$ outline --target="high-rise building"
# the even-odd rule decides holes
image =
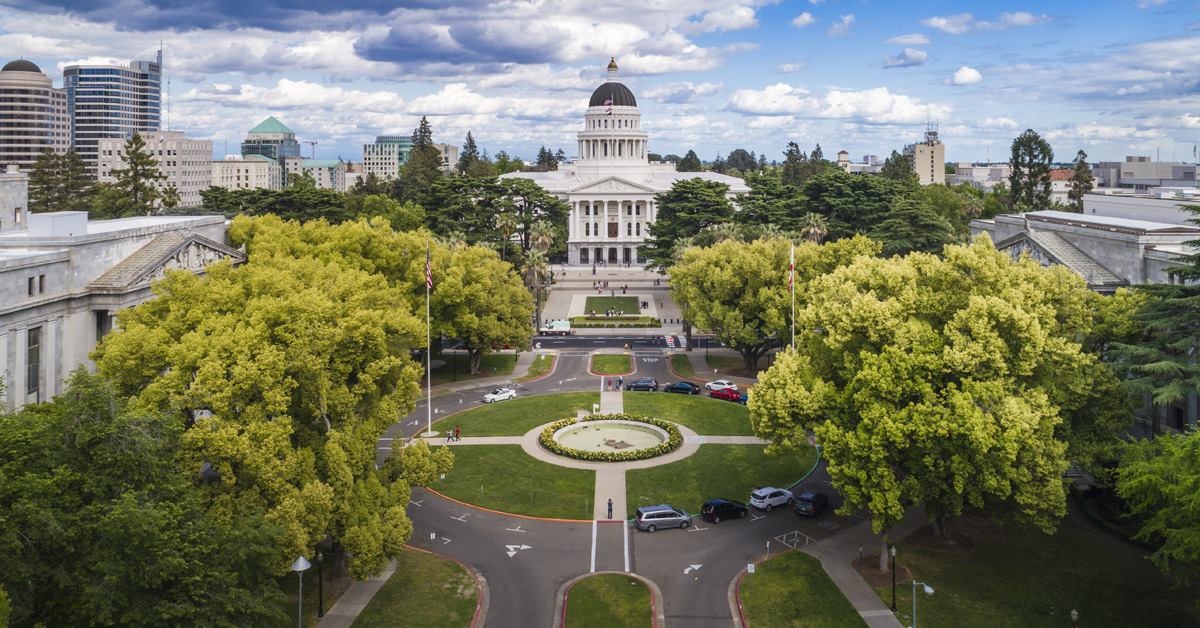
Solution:
[[[161,190],[173,185],[179,193],[179,207],[199,207],[202,203],[200,192],[212,185],[212,140],[198,140],[187,138],[182,132],[160,131],[140,134],[145,142],[145,151],[155,159],[159,170],[166,178],[156,185]],[[124,152],[125,139],[106,138],[100,140],[98,150],[97,173],[99,182],[115,182],[112,171],[126,167]]]
[[[133,61],[126,65],[75,65],[64,67],[64,86],[67,96],[67,110],[70,117],[71,147],[83,160],[89,171],[95,172],[100,141],[104,139],[126,139],[135,134],[159,131],[161,120],[161,80],[162,68],[161,52],[155,61]]]
[[[49,149],[61,154],[67,151],[70,145],[70,129],[65,90],[53,87],[52,80],[33,63],[26,60],[15,60],[4,65],[0,72],[0,169],[9,164],[16,164],[28,169],[45,149]]]
[[[451,144],[445,144],[435,143],[431,145],[437,149],[442,159],[442,168],[448,173],[456,167],[459,159],[458,146]]]
[[[288,158],[301,157],[301,148],[294,132],[273,116],[270,116],[249,131],[241,146],[241,152],[243,156],[260,155],[271,158],[284,167],[284,180],[288,174],[286,162]]]
[[[375,143],[363,145],[363,170],[365,176],[375,175],[380,180],[394,179],[398,174],[399,168],[407,162],[412,149],[411,137],[403,136],[386,135],[376,137]]]
[[[914,171],[918,177],[920,185],[944,184],[946,180],[945,169],[945,146],[939,141],[937,128],[931,124],[927,128],[922,142],[909,145],[904,148],[904,154],[909,157]]]

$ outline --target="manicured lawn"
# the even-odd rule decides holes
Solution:
[[[558,419],[575,416],[576,410],[591,410],[593,404],[599,403],[599,392],[572,392],[560,394],[522,397],[490,404],[448,416],[435,423],[435,431],[444,432],[458,424],[464,436],[519,436],[538,426]]]
[[[718,378],[727,375],[753,378],[757,377],[757,373],[748,372],[744,364],[744,360],[739,356],[722,355],[710,354],[706,359],[708,366],[716,371]],[[760,369],[765,369],[768,361],[765,355],[759,362]]]
[[[1046,535],[1035,529],[993,522],[977,517],[963,517],[956,526],[965,539],[950,547],[934,539],[927,528],[899,545],[897,562],[936,591],[932,596],[918,591],[918,618],[921,626],[987,626],[992,627],[1071,626],[1070,610],[1078,609],[1080,627],[1159,627],[1200,626],[1195,589],[1175,589],[1144,557],[1144,550],[1097,528],[1077,512],[1067,516],[1054,535]],[[911,579],[897,589],[898,618],[907,625],[911,622]],[[876,588],[882,598],[890,601],[890,582]]]
[[[590,314],[594,311],[597,316],[602,316],[607,310],[622,311],[627,315],[637,315],[640,311],[638,300],[636,296],[589,296],[586,300],[584,309],[586,314]]]
[[[645,628],[653,624],[650,593],[645,584],[634,578],[618,574],[601,574],[583,579],[573,585],[568,594],[565,625],[575,628]]]
[[[671,367],[675,373],[682,377],[689,378],[695,377],[695,372],[691,363],[686,354],[673,354],[670,356],[671,362]]]
[[[397,558],[397,569],[351,625],[357,628],[396,627],[465,627],[470,625],[478,601],[475,580],[457,563],[428,553],[406,548]]]
[[[466,352],[446,352],[436,359],[444,360],[446,364],[434,368],[432,372],[432,383],[435,385],[465,380],[487,377],[510,375],[513,371],[517,358],[515,353],[511,351],[484,354],[481,359],[479,373],[473,375],[469,374],[469,358]],[[422,387],[425,381],[423,377]]]
[[[591,356],[591,372],[604,375],[622,375],[630,372],[632,368],[629,354],[596,354]]]
[[[531,365],[527,374],[515,380],[517,382],[524,382],[533,380],[541,377],[552,371],[556,360],[556,355],[552,354],[538,354]]]
[[[434,490],[459,500],[499,511],[532,516],[573,519],[590,519],[593,511],[594,471],[562,467],[537,460],[526,455],[518,445],[473,445],[454,447],[455,460],[454,467],[445,479],[431,486]]]
[[[659,392],[655,393],[630,391],[623,394],[624,408],[626,412],[651,416],[685,425],[702,435],[753,435],[746,407],[738,403],[709,398],[706,391],[696,396]]]
[[[808,448],[799,453],[770,457],[764,455],[762,445],[723,445],[707,444],[701,446],[696,454],[674,463],[647,469],[629,471],[626,475],[627,501],[629,513],[643,505],[667,503],[697,515],[703,502],[711,498],[720,497],[746,502],[753,487],[770,485],[785,488],[797,481],[812,468],[815,460],[815,449]]]
[[[768,628],[780,626],[802,626],[806,628],[850,628],[867,626],[865,622],[824,571],[816,558],[799,551],[792,551],[774,557],[758,565],[755,573],[746,575],[741,584],[740,594],[748,626],[755,628]]]

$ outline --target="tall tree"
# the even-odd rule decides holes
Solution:
[[[820,244],[829,232],[828,223],[824,216],[815,212],[809,212],[801,218],[801,227],[800,232],[805,239],[815,244]]]
[[[888,212],[901,199],[914,193],[915,185],[880,177],[868,177],[852,175],[835,168],[809,179],[802,188],[804,199],[804,213],[815,212],[824,215],[828,222],[828,238],[839,239],[855,234],[869,234]]]
[[[58,211],[60,176],[60,156],[53,150],[48,148],[42,151],[30,169],[28,175],[28,197],[29,211],[34,213],[54,211]]]
[[[916,251],[931,253],[940,253],[945,245],[953,241],[955,237],[952,225],[934,210],[928,202],[922,199],[905,198],[898,201],[871,232],[871,237],[883,243],[883,254],[887,256],[896,255],[903,255]]]
[[[730,152],[727,158],[727,163],[729,167],[743,172],[752,171],[757,167],[757,161],[753,154],[740,147]]]
[[[121,202],[108,209],[108,217],[132,216],[149,214],[155,211],[161,195],[157,184],[166,178],[160,171],[156,160],[146,149],[145,141],[140,134],[134,133],[123,146],[122,159],[125,167],[111,170],[111,174],[115,180],[114,187],[121,196]]]
[[[907,183],[916,184],[919,180],[913,168],[910,156],[900,154],[894,150],[888,158],[885,159],[880,171],[880,176],[896,181]]]
[[[159,206],[163,209],[167,210],[177,208],[181,200],[179,192],[175,185],[170,184],[161,191],[159,198]]]
[[[1030,128],[1013,140],[1011,147],[1009,187],[1010,209],[1019,212],[1047,209],[1050,205],[1051,180],[1050,175],[1053,153],[1049,144],[1037,133]]]
[[[650,266],[665,268],[671,264],[676,241],[685,238],[694,236],[711,225],[729,222],[733,216],[733,207],[726,195],[729,187],[721,183],[695,178],[677,181],[670,189],[655,196],[658,212],[656,222],[648,227],[649,240],[643,251]]]
[[[804,212],[804,196],[795,186],[784,185],[778,169],[759,174],[751,173],[744,178],[751,191],[738,199],[739,211],[733,216],[738,223],[761,225],[772,224],[784,229],[798,228],[800,218]]]
[[[808,158],[807,154],[799,148],[798,144],[794,142],[788,142],[786,149],[784,152],[785,159],[783,163],[781,177],[784,185],[798,186],[805,182],[806,174],[806,166]]]
[[[1068,194],[1068,198],[1071,202],[1074,211],[1082,213],[1084,196],[1094,188],[1094,178],[1090,165],[1087,161],[1087,155],[1082,149],[1077,152]]]
[[[34,213],[53,211],[87,211],[91,206],[94,191],[92,179],[87,175],[85,167],[77,153],[70,151],[61,155],[48,148],[40,154],[29,172],[29,210]]]
[[[699,172],[703,170],[703,165],[694,150],[689,150],[681,160],[680,159],[677,165],[677,171],[682,172]]]
[[[464,175],[471,171],[475,164],[480,161],[480,156],[478,148],[474,139],[469,130],[461,150],[459,160],[456,167],[459,174]]]
[[[427,207],[434,183],[443,176],[443,161],[441,153],[433,145],[431,128],[426,117],[422,116],[418,126],[412,134],[412,147],[407,162],[401,167],[399,176],[395,183],[395,197],[402,202],[410,202]]]

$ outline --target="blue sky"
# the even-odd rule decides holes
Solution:
[[[540,144],[571,151],[589,93],[603,81],[608,57],[616,55],[623,79],[636,93],[654,152],[696,151],[705,159],[741,147],[778,158],[788,139],[808,148],[819,142],[829,158],[838,150],[883,156],[920,137],[927,118],[938,122],[949,160],[1005,160],[1012,137],[1031,127],[1050,139],[1057,159],[1068,161],[1082,148],[1093,161],[1140,153],[1193,162],[1193,146],[1200,141],[1200,0],[1120,0],[1080,2],[870,2],[859,0],[576,0],[440,1],[188,0],[0,0],[0,55],[32,59],[59,82],[62,66],[72,62],[152,57],[162,39],[170,81],[171,128],[214,141],[214,153],[235,152],[244,132],[268,114],[277,115],[305,140],[318,140],[317,157],[360,160],[361,144],[377,134],[410,133],[422,114],[429,115],[437,140],[460,145],[468,129],[488,151],[531,156]]]

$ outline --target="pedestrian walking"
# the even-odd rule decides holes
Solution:
[[[444,442],[451,442],[453,439],[453,430],[448,430],[446,434],[446,441]]]
[[[619,376],[618,375],[617,382],[617,389],[620,390],[623,385],[623,377]]]
[[[611,498],[607,502],[607,519],[611,520],[613,516],[613,502]]]
[[[461,438],[461,430],[460,428],[457,424],[454,429],[454,440],[458,442]]]

